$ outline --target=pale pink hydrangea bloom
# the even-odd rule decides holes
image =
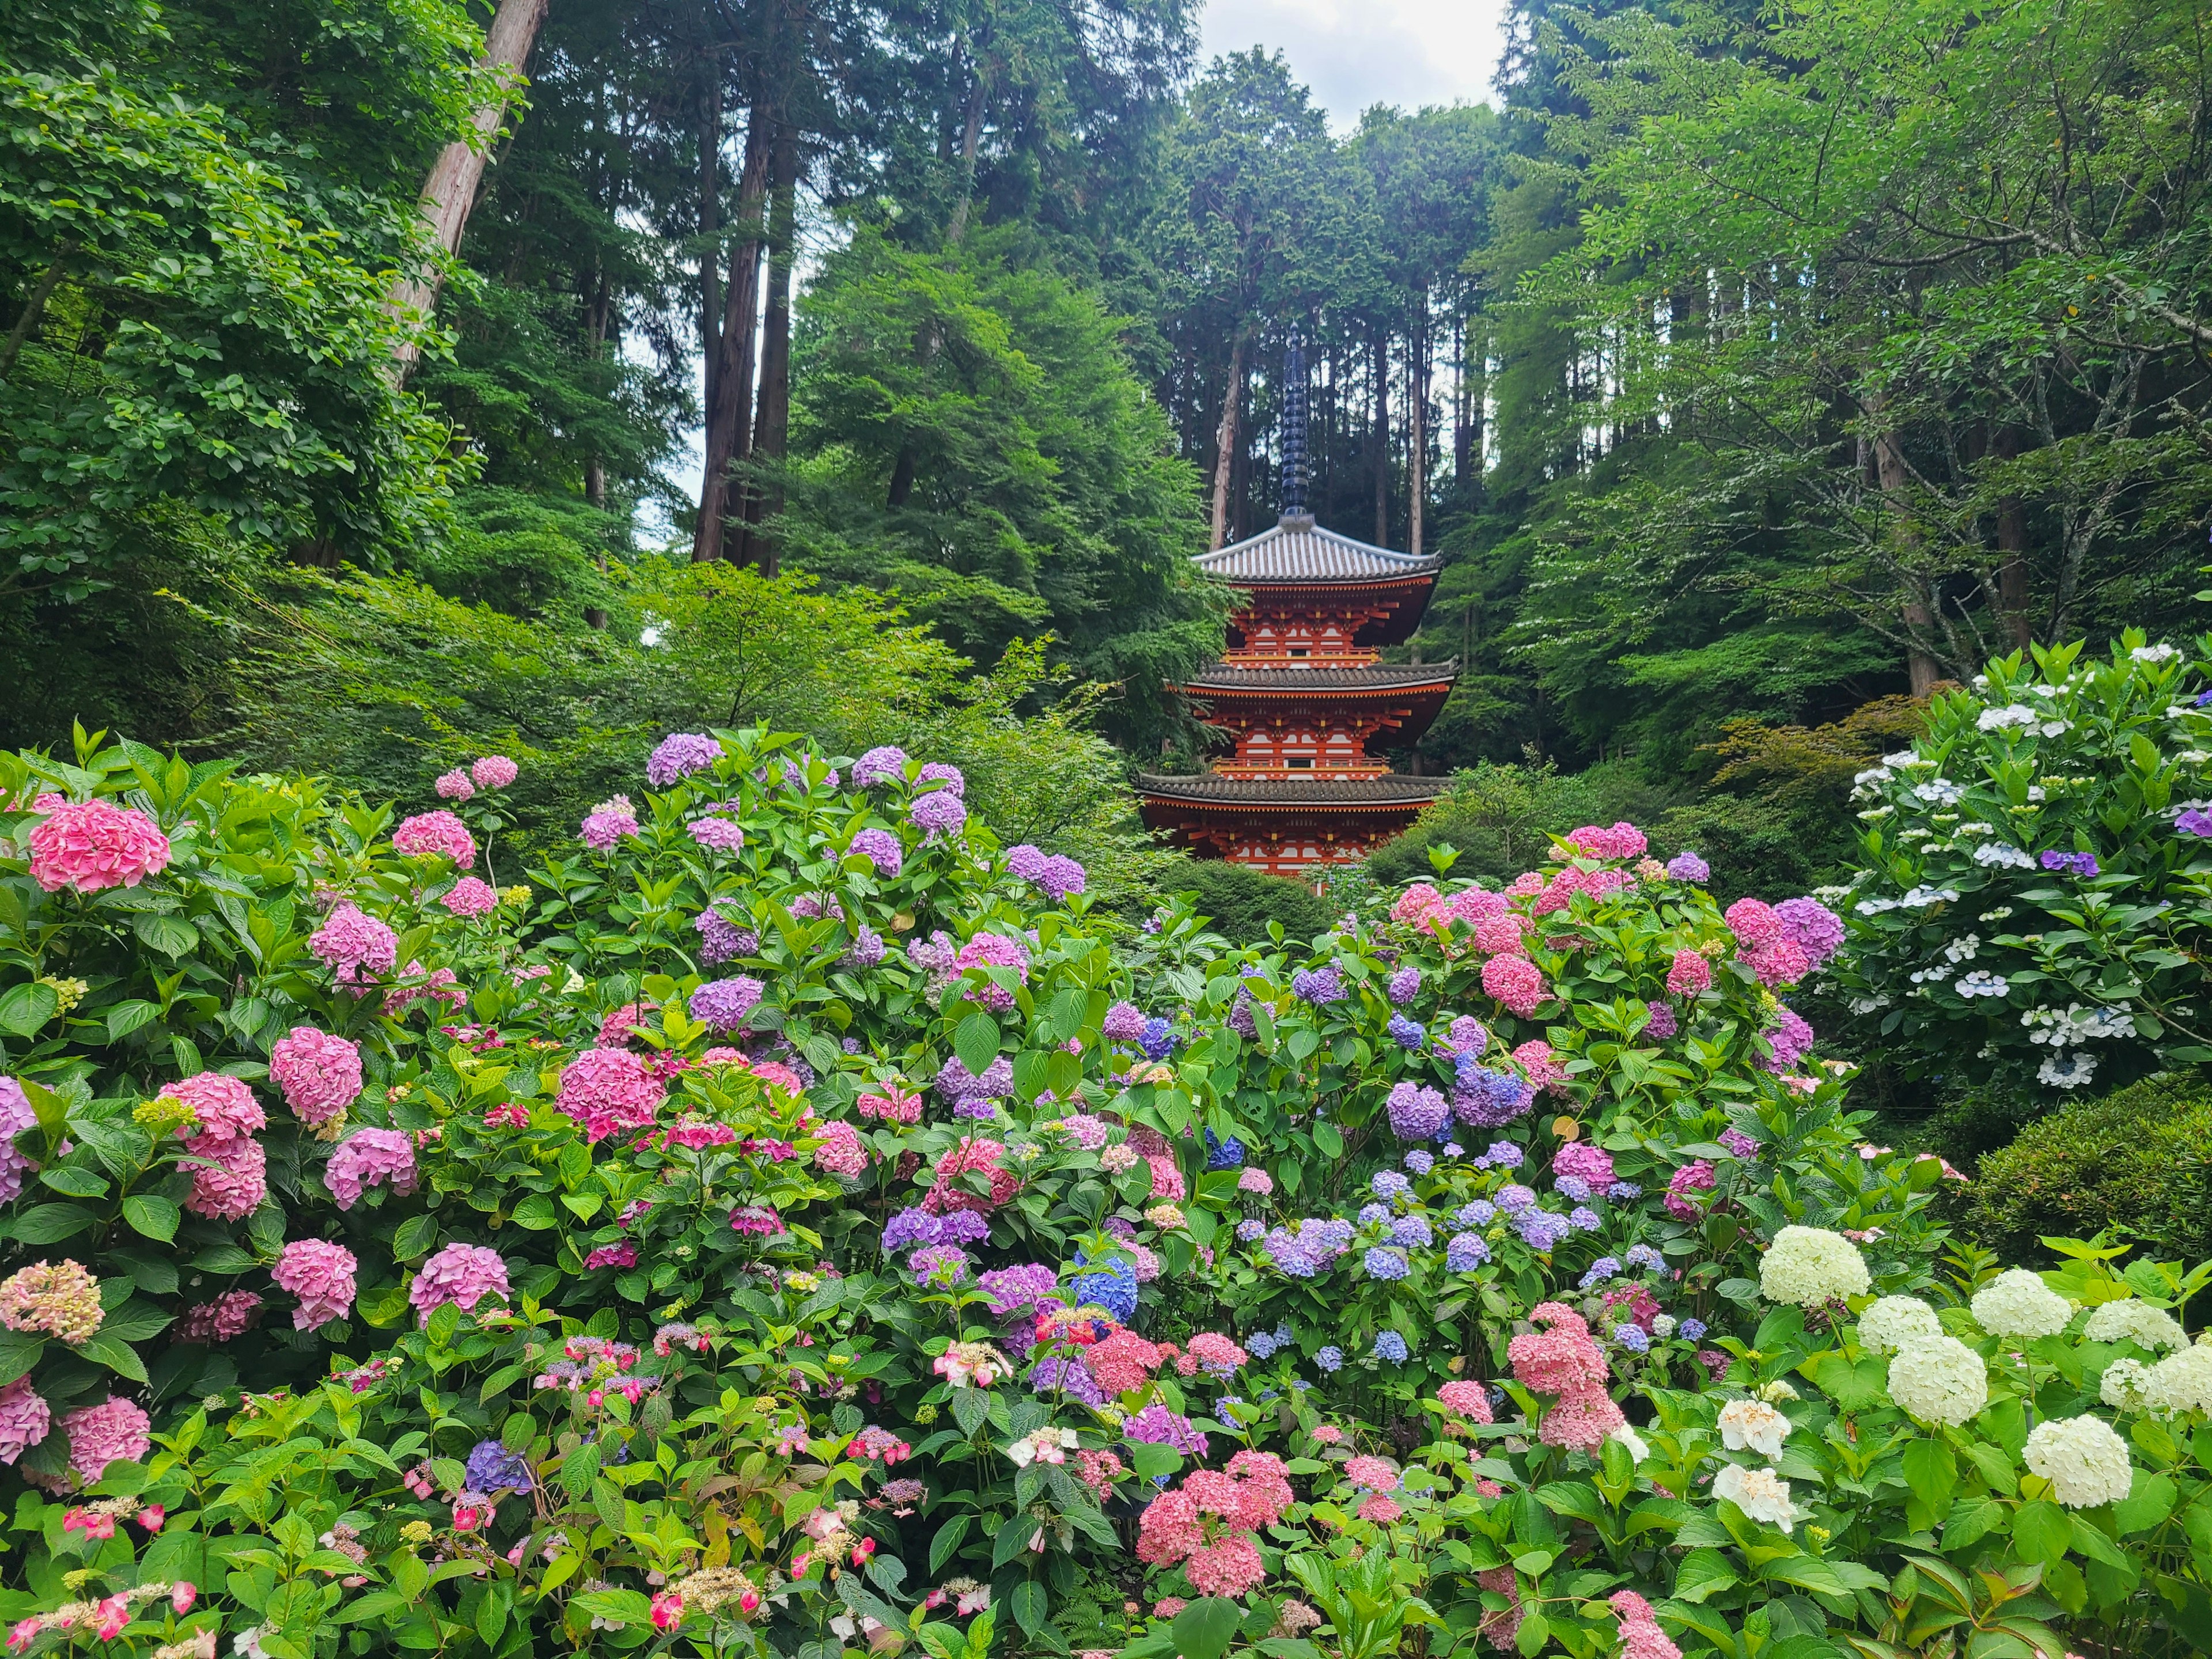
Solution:
[[[818,1168],[842,1176],[856,1177],[866,1170],[868,1162],[867,1153],[853,1125],[841,1121],[823,1124],[819,1132],[822,1143],[813,1149],[812,1160]]]
[[[135,809],[117,807],[104,799],[79,803],[59,801],[31,831],[29,872],[40,886],[49,892],[68,888],[85,893],[118,886],[133,887],[166,867],[171,857],[171,846],[152,818]]]
[[[150,1450],[150,1420],[146,1412],[131,1401],[112,1396],[100,1404],[70,1412],[62,1424],[70,1438],[70,1464],[86,1482],[96,1481],[112,1461],[142,1461]]]
[[[1378,1492],[1370,1496],[1363,1502],[1355,1513],[1359,1518],[1378,1524],[1389,1524],[1401,1517],[1403,1511],[1401,1506],[1387,1495]]]
[[[1377,1455],[1354,1455],[1346,1462],[1343,1471],[1344,1476],[1357,1486],[1377,1492],[1395,1490],[1400,1483],[1400,1474],[1396,1467],[1388,1460]]]
[[[272,1047],[270,1074],[298,1119],[312,1127],[319,1127],[343,1115],[362,1092],[365,1077],[358,1044],[304,1024],[295,1027]]]
[[[1656,1623],[1655,1613],[1649,1603],[1637,1593],[1624,1589],[1612,1594],[1607,1601],[1618,1619],[1622,1645],[1620,1659],[1683,1659],[1680,1650]]]
[[[1741,946],[1755,947],[1785,937],[1784,923],[1771,907],[1759,899],[1746,897],[1729,906],[1724,914],[1724,920]]]
[[[557,1099],[561,1109],[583,1127],[587,1141],[595,1142],[618,1129],[643,1127],[652,1122],[665,1095],[665,1085],[649,1071],[644,1058],[627,1049],[601,1047],[583,1051],[562,1071]]]
[[[1402,924],[1419,925],[1440,906],[1442,899],[1437,889],[1426,883],[1418,883],[1409,887],[1395,903],[1390,913],[1392,921]]]
[[[0,1076],[0,1204],[12,1202],[21,1195],[26,1176],[40,1166],[17,1147],[15,1138],[36,1127],[36,1113],[20,1082],[13,1077]]]
[[[204,1072],[167,1086],[161,1093],[185,1102],[193,1111],[194,1127],[182,1133],[201,1143],[245,1138],[266,1127],[266,1113],[244,1081],[222,1073]]]
[[[49,1403],[33,1390],[28,1376],[17,1379],[0,1391],[0,1463],[14,1465],[24,1451],[43,1442],[52,1425]]]
[[[208,1218],[235,1221],[243,1219],[258,1209],[267,1192],[265,1152],[259,1142],[244,1136],[212,1140],[204,1134],[191,1142],[185,1164],[192,1174],[192,1188],[183,1203],[185,1210]]]
[[[860,1095],[855,1108],[863,1117],[878,1118],[884,1121],[910,1124],[919,1121],[922,1103],[921,1094],[904,1089],[896,1081],[878,1086],[878,1090]]]
[[[473,763],[469,769],[473,781],[480,788],[489,790],[501,788],[513,783],[519,775],[519,767],[514,761],[502,755],[483,757]]]
[[[416,1175],[413,1143],[405,1133],[397,1131],[374,1127],[360,1129],[337,1147],[325,1167],[324,1179],[340,1210],[350,1210],[368,1187],[388,1182],[394,1194],[405,1194],[416,1190]]]
[[[469,772],[458,767],[439,776],[434,785],[434,793],[442,799],[465,802],[471,799],[476,792],[475,786]]]
[[[1574,830],[1566,839],[1569,849],[1580,857],[1617,860],[1642,857],[1648,848],[1648,841],[1644,833],[1625,822],[1618,822],[1608,829],[1596,826],[1586,826]]]
[[[470,876],[459,880],[441,898],[441,902],[450,912],[460,917],[472,919],[490,914],[498,908],[499,898],[496,890],[479,878]]]
[[[336,969],[339,984],[359,985],[365,974],[386,975],[396,966],[398,936],[389,926],[365,914],[349,902],[334,907],[322,927],[310,936],[309,945],[313,955]]]
[[[1530,924],[1526,917],[1509,912],[1481,916],[1475,921],[1474,936],[1476,950],[1486,955],[1525,953],[1527,933]]]
[[[1255,1165],[1247,1165],[1240,1173],[1237,1186],[1238,1191],[1253,1193],[1263,1196],[1271,1195],[1275,1187],[1272,1176],[1265,1170]]]
[[[507,1302],[511,1295],[505,1262],[495,1250],[458,1242],[447,1246],[427,1261],[410,1289],[410,1301],[418,1312],[418,1326],[426,1326],[433,1311],[447,1303],[456,1304],[465,1312],[474,1311],[487,1295]]]
[[[475,840],[464,822],[451,811],[437,811],[407,817],[392,831],[393,850],[403,856],[444,856],[461,868],[472,867],[477,852]]]
[[[1437,1401],[1453,1415],[1477,1423],[1488,1424],[1494,1420],[1486,1384],[1473,1381],[1454,1381],[1444,1384],[1438,1389]]]
[[[300,1299],[293,1315],[295,1329],[312,1331],[349,1315],[356,1296],[357,1261],[352,1252],[337,1244],[316,1238],[288,1242],[270,1275],[276,1285]]]
[[[105,1317],[97,1279],[78,1262],[66,1259],[57,1265],[42,1261],[20,1269],[0,1284],[0,1323],[16,1332],[40,1331],[73,1345],[82,1344],[98,1332]]]

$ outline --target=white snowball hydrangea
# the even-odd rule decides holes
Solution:
[[[1861,1346],[1870,1352],[1893,1355],[1917,1340],[1929,1340],[1944,1334],[1936,1312],[1928,1304],[1917,1297],[1889,1295],[1875,1301],[1858,1317],[1858,1340]]]
[[[1779,1458],[1790,1426],[1789,1419],[1772,1406],[1755,1400],[1732,1400],[1721,1408],[1717,1421],[1726,1449],[1733,1450],[1753,1449],[1772,1461]]]
[[[2099,1395],[2102,1403],[2118,1411],[2134,1413],[2146,1409],[2145,1387],[2149,1373],[2148,1368],[2130,1357],[2115,1359],[2102,1374]]]
[[[2057,1502],[2069,1509],[2091,1508],[2124,1499],[2130,1489],[2132,1473],[2126,1444],[2108,1424],[2092,1416],[2043,1421],[2029,1432],[2022,1452],[2028,1470],[2051,1482]]]
[[[2101,1304],[2091,1312],[2083,1332],[2087,1340],[2101,1342],[2130,1340],[2148,1350],[2179,1349],[2188,1341],[2182,1327],[2168,1312],[2133,1297]]]
[[[1835,1300],[1866,1293],[1871,1281],[1863,1259],[1855,1244],[1838,1233],[1822,1229],[1790,1225],[1779,1230],[1762,1259],[1760,1271],[1761,1294],[1769,1301],[1811,1308]]]
[[[1789,1531],[1800,1516],[1790,1501],[1789,1484],[1765,1468],[1747,1468],[1730,1462],[1721,1467],[1711,1487],[1715,1497],[1732,1501],[1752,1519]]]
[[[1956,1426],[1975,1416],[1988,1402],[1987,1370],[1979,1354],[1950,1336],[1940,1336],[1909,1345],[1893,1359],[1888,1372],[1888,1390],[1893,1401],[1915,1419],[1928,1424]]]
[[[2063,1331],[2071,1317],[2071,1304],[2046,1287],[2039,1275],[2031,1271],[2014,1268],[2002,1273],[1972,1297],[1971,1306],[1974,1318],[1986,1330],[1995,1335],[2032,1340]]]
[[[2186,1413],[2212,1413],[2212,1346],[2193,1345],[2159,1361],[2149,1369],[2142,1389],[2146,1408],[2162,1416]]]

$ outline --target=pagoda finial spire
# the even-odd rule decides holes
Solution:
[[[1281,521],[1285,526],[1310,526],[1313,520],[1306,501],[1308,421],[1304,366],[1301,338],[1295,331],[1291,336],[1285,359],[1281,453],[1282,501]]]

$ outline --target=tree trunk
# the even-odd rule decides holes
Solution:
[[[767,304],[763,325],[758,407],[752,446],[754,455],[780,464],[787,454],[789,418],[792,283],[794,266],[797,134],[787,125],[778,133],[771,159]],[[780,482],[747,489],[744,514],[747,528],[738,558],[757,565],[765,576],[776,576],[780,560],[773,539],[758,527],[781,510],[784,500]]]
[[[1375,511],[1375,545],[1388,547],[1389,520],[1389,353],[1387,331],[1377,326],[1371,333],[1372,368],[1375,401],[1374,423],[1370,437],[1373,453],[1373,477]]]
[[[1884,400],[1877,397],[1863,399],[1864,411],[1878,423],[1872,439],[1877,481],[1887,502],[1890,520],[1889,536],[1897,575],[1905,592],[1900,612],[1908,635],[1907,664],[1911,693],[1916,699],[1927,696],[1939,676],[1939,664],[1926,645],[1933,638],[1935,620],[1923,580],[1913,567],[1920,543],[1911,517],[1908,494],[1909,475],[1898,434],[1881,418]]]
[[[720,336],[721,363],[714,376],[715,397],[708,410],[704,441],[706,463],[692,556],[694,562],[724,557],[728,538],[733,465],[745,459],[750,445],[753,365],[758,296],[763,210],[774,117],[769,109],[757,106],[750,112],[729,281],[726,289]]]
[[[719,156],[721,125],[722,91],[719,60],[709,57],[708,82],[702,99],[700,134],[699,267],[700,293],[699,327],[705,379],[703,401],[711,407],[714,398],[715,379],[720,368],[720,337],[721,310],[719,237]]]
[[[1234,456],[1237,448],[1248,333],[1241,322],[1234,335],[1222,403],[1222,413],[1216,436],[1217,450],[1209,550],[1218,550],[1224,544]]]
[[[500,0],[478,66],[500,72],[500,90],[471,112],[468,136],[447,145],[431,170],[421,196],[420,210],[438,247],[448,257],[457,252],[483,174],[492,141],[522,80],[522,71],[547,12],[549,0]],[[394,310],[428,316],[434,310],[444,276],[434,264],[400,278],[390,297]],[[420,355],[410,338],[395,347],[396,378],[404,380]]]
[[[2002,557],[1997,573],[1999,607],[2014,649],[2025,652],[2032,641],[2029,575],[2026,557],[2027,530],[2023,501],[2016,495],[2008,495],[2000,499],[1996,526],[1996,544]],[[2018,454],[2018,434],[2008,426],[1999,429],[1996,451],[2002,459],[2011,460]]]
[[[971,207],[981,127],[987,101],[987,80],[979,64],[965,114],[959,156],[961,193],[947,229],[947,246],[957,246],[963,237]]]
[[[1428,330],[1428,295],[1425,287],[1417,290],[1408,366],[1409,520],[1408,550],[1418,557],[1423,551],[1425,517]]]

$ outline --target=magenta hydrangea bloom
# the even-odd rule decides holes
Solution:
[[[998,967],[1012,969],[1020,981],[1026,982],[1029,963],[1027,951],[1018,940],[1001,934],[980,931],[957,951],[953,968],[961,973],[971,968]],[[1014,999],[1011,992],[993,981],[973,992],[974,999],[985,1007],[1000,1012],[1013,1006]]]
[[[480,757],[470,768],[471,777],[479,788],[494,790],[511,785],[519,775],[519,766],[514,760],[501,754]]]
[[[465,919],[474,919],[490,914],[497,908],[500,900],[496,890],[479,878],[470,876],[460,879],[439,901],[452,914]]]
[[[1814,1031],[1808,1023],[1793,1011],[1784,1007],[1778,1011],[1777,1023],[1761,1033],[1772,1050],[1771,1055],[1760,1062],[1763,1068],[1779,1075],[1790,1070],[1814,1042]]]
[[[965,825],[967,812],[960,796],[948,789],[941,789],[917,797],[908,807],[908,818],[933,839],[955,835]]]
[[[1711,963],[1697,951],[1682,950],[1674,952],[1665,984],[1668,992],[1677,996],[1697,997],[1710,988],[1711,982]]]
[[[903,848],[898,838],[889,830],[879,827],[867,827],[855,833],[847,848],[846,856],[861,856],[868,859],[878,874],[888,878],[899,877],[902,868]]]
[[[42,1443],[52,1428],[52,1414],[48,1402],[33,1390],[30,1379],[26,1376],[0,1389],[0,1463],[14,1465],[24,1451]]]
[[[434,781],[434,791],[440,798],[465,802],[473,798],[476,787],[470,773],[457,767],[440,775]]]
[[[1060,902],[1085,892],[1088,873],[1079,862],[1064,855],[1054,855],[1046,860],[1044,871],[1036,884],[1048,896]]]
[[[1647,837],[1626,822],[1618,822],[1611,827],[1587,826],[1575,830],[1565,840],[1571,851],[1581,857],[1615,860],[1640,858],[1648,848]]]
[[[690,994],[689,1007],[691,1017],[725,1034],[740,1030],[761,1000],[765,988],[762,981],[749,975],[743,975],[702,983]]]
[[[496,1251],[483,1247],[454,1242],[439,1251],[426,1262],[410,1288],[410,1301],[418,1313],[418,1327],[426,1326],[433,1311],[448,1303],[456,1304],[465,1313],[476,1311],[484,1297],[493,1297],[505,1303],[511,1296],[506,1265]]]
[[[580,1054],[562,1071],[557,1102],[561,1109],[583,1128],[587,1141],[595,1142],[618,1129],[641,1127],[651,1124],[665,1093],[664,1084],[651,1073],[643,1057],[624,1048],[593,1048]]]
[[[653,788],[667,788],[683,778],[710,768],[722,758],[723,751],[719,742],[708,734],[678,732],[665,738],[652,753],[647,766],[647,781]]]
[[[88,893],[118,886],[132,887],[166,867],[171,857],[170,844],[152,818],[137,809],[119,808],[102,799],[81,802],[58,801],[31,832],[29,872],[40,886],[48,892],[69,889]]]
[[[129,1401],[111,1396],[100,1404],[71,1411],[62,1422],[70,1441],[70,1465],[88,1483],[98,1480],[111,1462],[141,1462],[150,1451],[150,1419],[143,1409]]]
[[[439,811],[413,816],[402,821],[392,834],[394,851],[404,856],[445,856],[460,868],[472,867],[477,852],[475,839],[461,819],[450,811]]]
[[[1551,1166],[1555,1176],[1579,1178],[1600,1192],[1615,1180],[1614,1161],[1607,1151],[1589,1142],[1577,1140],[1563,1145],[1554,1156]]]
[[[317,957],[337,969],[337,982],[349,986],[360,983],[364,973],[380,975],[389,974],[396,964],[398,936],[388,925],[365,914],[349,902],[335,906],[321,927],[310,935],[309,948]]]
[[[413,1193],[417,1179],[412,1139],[403,1132],[372,1127],[358,1130],[337,1147],[325,1167],[324,1179],[340,1210],[352,1209],[368,1187],[388,1182],[395,1194]]]
[[[733,854],[743,849],[745,839],[742,826],[727,817],[711,816],[691,820],[687,830],[696,843],[710,850]]]
[[[1136,1042],[1146,1030],[1146,1017],[1141,1010],[1129,1002],[1115,1002],[1108,1011],[1102,1024],[1102,1034],[1111,1042]]]
[[[852,774],[853,783],[858,787],[867,788],[884,783],[900,781],[908,757],[902,750],[891,744],[870,749],[854,763]]]
[[[40,1167],[15,1146],[15,1137],[36,1127],[36,1114],[18,1079],[0,1075],[0,1203],[12,1202],[21,1195],[25,1176]]]
[[[1677,1170],[1670,1179],[1663,1202],[1668,1213],[1678,1220],[1693,1224],[1702,1218],[1704,1210],[1696,1201],[1697,1194],[1712,1192],[1717,1184],[1714,1166],[1707,1160],[1698,1159]]]
[[[358,1044],[309,1026],[295,1026],[272,1047],[270,1074],[297,1118],[312,1127],[319,1127],[344,1112],[362,1091],[364,1073]]]
[[[1671,1006],[1662,1001],[1648,1005],[1648,1019],[1641,1035],[1644,1039],[1656,1042],[1668,1039],[1676,1035],[1680,1029],[1678,1017]]]
[[[218,1139],[202,1135],[190,1142],[186,1164],[193,1177],[191,1189],[184,1202],[185,1209],[200,1216],[234,1221],[244,1219],[258,1207],[267,1191],[265,1152],[258,1142],[244,1136]]]
[[[1499,954],[1485,962],[1481,975],[1482,989],[1518,1018],[1529,1018],[1548,992],[1540,971],[1525,957]]]
[[[307,1239],[287,1243],[270,1275],[277,1285],[299,1298],[293,1322],[296,1329],[312,1331],[349,1315],[356,1294],[357,1258],[344,1247],[324,1240]]]
[[[618,795],[594,807],[581,823],[579,836],[589,849],[599,852],[611,851],[619,839],[637,837],[642,833],[633,806],[626,796]]]

